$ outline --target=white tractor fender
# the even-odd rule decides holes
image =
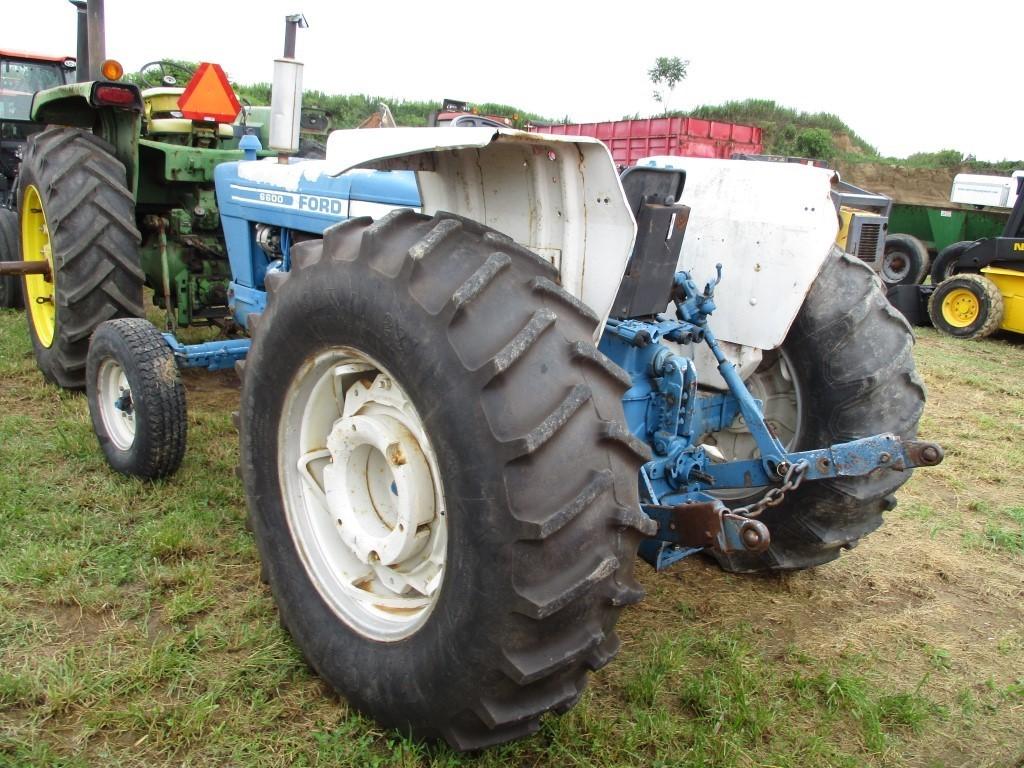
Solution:
[[[334,176],[356,168],[416,170],[423,212],[449,211],[499,230],[557,267],[562,287],[591,308],[602,321],[595,329],[596,339],[611,308],[632,249],[637,229],[608,149],[600,141],[587,137],[560,137],[494,128],[438,128],[339,129],[328,137],[326,156],[317,171]]]
[[[680,202],[692,207],[678,267],[689,270],[699,288],[715,275],[715,264],[723,265],[723,276],[715,294],[716,309],[709,322],[719,340],[760,350],[773,350],[782,343],[833,246],[838,229],[838,217],[829,193],[835,171],[793,163],[660,156],[642,159],[637,165],[685,169],[686,179]],[[701,371],[703,384],[714,385],[708,377]]]

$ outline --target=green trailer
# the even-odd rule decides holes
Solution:
[[[1009,209],[986,207],[972,207],[947,204],[942,206],[893,203],[888,226],[890,234],[900,233],[913,236],[923,244],[932,256],[955,242],[969,241],[1001,235],[1009,215]]]
[[[893,202],[880,273],[883,280],[889,287],[922,283],[929,276],[930,266],[938,254],[953,244],[1000,236],[1009,216],[1009,209],[985,206],[970,206],[951,203],[940,205],[910,204]]]

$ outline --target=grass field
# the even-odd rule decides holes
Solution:
[[[415,743],[352,713],[310,673],[278,622],[244,523],[244,501],[234,470],[237,446],[229,418],[238,394],[232,374],[188,376],[190,446],[182,470],[173,480],[149,485],[108,472],[92,436],[85,399],[41,384],[20,314],[0,311],[0,741],[1,766],[633,766],[1024,766],[1024,342],[1018,337],[966,344],[922,330],[915,355],[930,392],[921,436],[944,443],[948,457],[941,467],[915,474],[882,528],[837,562],[811,572],[764,578],[730,576],[695,557],[659,576],[639,567],[649,597],[619,623],[623,646],[617,660],[595,677],[579,706],[528,740],[478,755],[458,755],[441,746]]]

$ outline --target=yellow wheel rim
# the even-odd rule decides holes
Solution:
[[[55,274],[48,226],[38,190],[34,185],[28,185],[23,198],[22,223],[22,258],[27,261],[46,260],[50,267],[50,275],[25,275],[25,294],[32,326],[39,343],[48,348],[52,345],[56,326]]]
[[[968,327],[976,322],[981,312],[981,306],[977,296],[967,289],[959,288],[953,290],[942,300],[942,319],[951,326],[958,328]]]

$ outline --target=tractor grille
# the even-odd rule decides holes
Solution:
[[[856,255],[861,259],[867,262],[873,263],[877,258],[881,229],[880,223],[863,223],[860,230],[860,235],[857,247],[857,251]]]

